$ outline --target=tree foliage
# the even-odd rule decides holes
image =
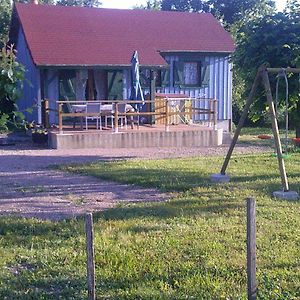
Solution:
[[[233,57],[235,67],[234,71],[244,83],[245,87],[243,95],[244,100],[251,87],[257,70],[260,65],[266,63],[272,67],[300,67],[300,23],[299,19],[300,7],[295,1],[290,1],[284,13],[277,13],[273,15],[268,15],[262,18],[253,20],[244,24],[237,32],[236,40],[237,42],[237,48]],[[300,111],[299,96],[299,79],[298,75],[289,74],[289,82],[291,121],[296,127],[299,127],[299,115]],[[252,109],[252,116],[253,120],[257,120],[264,115],[266,108],[264,96],[259,102],[258,100]],[[276,79],[273,75],[271,81],[274,93]],[[280,99],[284,99],[284,86],[281,86],[281,92]]]
[[[11,123],[16,124],[23,119],[24,115],[20,112],[18,112],[17,101],[20,95],[20,90],[21,90],[24,78],[24,67],[16,61],[15,51],[13,50],[13,46],[9,46],[7,50],[4,46],[0,53],[0,130],[8,130],[8,124]]]
[[[235,23],[241,20],[246,16],[256,11],[263,15],[267,12],[273,11],[275,6],[274,1],[270,0],[161,0],[161,9],[164,10],[193,11],[191,12],[209,12],[219,19],[227,26]]]
[[[98,7],[102,5],[101,1],[97,0],[59,0],[55,3],[58,5],[67,6],[74,6],[91,7]]]
[[[134,6],[135,9],[139,9],[156,10],[161,10],[161,0],[148,0],[145,5],[138,5]]]

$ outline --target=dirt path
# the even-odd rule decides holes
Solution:
[[[49,169],[50,165],[58,164],[88,162],[99,160],[129,159],[138,158],[145,159],[194,156],[221,155],[226,153],[227,146],[208,148],[161,148],[133,149],[93,149],[59,150],[32,148],[31,144],[22,142],[12,146],[0,146],[0,180],[1,184],[0,199],[0,215],[18,215],[26,217],[35,217],[43,219],[57,220],[77,216],[89,211],[99,211],[113,206],[120,202],[153,201],[165,201],[169,196],[154,189],[149,189],[95,179],[90,177],[71,174]],[[237,147],[236,152],[248,153],[267,150],[257,147],[247,147]]]

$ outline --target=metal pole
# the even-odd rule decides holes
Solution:
[[[237,127],[232,141],[228,151],[222,167],[220,174],[225,175],[227,167],[229,163],[232,153],[237,141],[239,136],[245,120],[248,114],[249,109],[254,99],[255,94],[258,86],[260,77],[261,75],[262,67],[260,67],[257,72],[254,82],[251,89],[250,93],[246,102],[244,110],[241,116]]]
[[[283,161],[282,154],[282,148],[279,133],[275,110],[271,90],[267,69],[266,68],[262,71],[262,75],[263,83],[265,88],[267,100],[269,108],[272,127],[274,138],[275,145],[277,153],[277,156],[279,167],[281,178],[283,189],[285,192],[289,191],[289,187],[286,173],[284,159]]]

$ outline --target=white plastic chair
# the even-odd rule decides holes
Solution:
[[[101,104],[99,103],[87,103],[86,106],[86,112],[87,114],[92,113],[98,113],[98,115],[90,116],[88,115],[85,117],[86,121],[86,130],[88,130],[88,120],[96,120],[96,129],[98,129],[102,130],[101,115]]]
[[[127,116],[125,115],[126,111],[126,103],[118,103],[118,122],[120,119],[120,124],[122,128],[125,125],[126,130],[127,128]],[[114,124],[115,114],[114,116],[115,108],[116,104],[113,104],[112,108],[113,108],[110,115],[105,115],[105,127],[107,127],[108,119],[109,118],[111,118],[111,127],[114,128]]]

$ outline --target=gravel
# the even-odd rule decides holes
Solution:
[[[228,144],[218,147],[196,148],[156,148],[122,149],[81,149],[59,150],[34,147],[26,138],[8,140],[0,136],[1,141],[0,146],[1,163],[0,168],[1,191],[0,196],[0,215],[16,215],[26,217],[34,217],[53,221],[80,216],[87,212],[94,212],[110,208],[121,202],[164,201],[170,198],[168,194],[162,193],[155,189],[149,189],[97,179],[91,177],[71,174],[49,169],[49,166],[57,164],[81,163],[102,160],[131,159],[154,159],[222,155],[227,154]],[[235,148],[235,153],[252,153],[269,151],[270,148],[245,145],[240,145]]]

